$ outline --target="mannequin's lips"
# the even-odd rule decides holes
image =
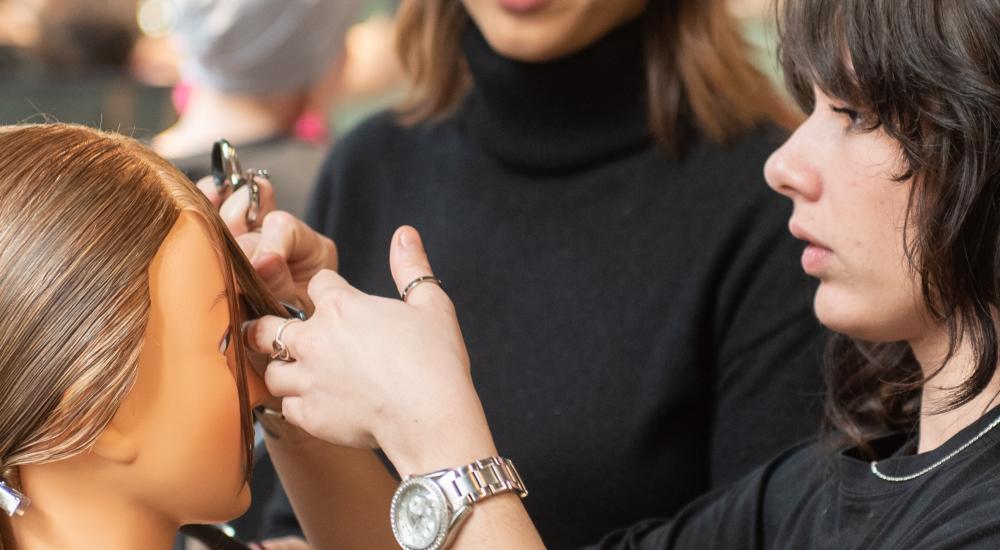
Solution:
[[[499,5],[506,11],[522,14],[537,11],[545,7],[552,0],[498,0]]]

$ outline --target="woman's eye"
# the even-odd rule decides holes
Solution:
[[[227,354],[230,342],[230,332],[231,331],[227,330],[224,335],[220,342],[219,350],[221,354],[225,355]]]
[[[859,111],[846,107],[835,107],[831,106],[832,111],[846,117],[849,121],[849,127],[852,129],[859,127],[864,121]]]

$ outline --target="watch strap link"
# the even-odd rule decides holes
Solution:
[[[520,475],[513,463],[508,459],[500,457],[491,457],[471,463],[465,466],[444,472],[437,482],[446,492],[450,498],[464,501],[471,504],[495,494],[506,492],[517,492],[521,498],[526,498],[528,492]]]

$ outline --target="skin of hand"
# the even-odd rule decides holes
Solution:
[[[249,546],[252,550],[310,550],[310,547],[306,541],[299,537],[291,536],[267,540],[260,543],[250,543]]]
[[[276,210],[273,188],[270,181],[265,178],[257,178],[260,188],[260,227],[247,228],[245,214],[249,206],[249,189],[243,187],[223,201],[216,190],[213,178],[209,176],[198,181],[196,185],[216,208],[261,277],[280,300],[297,305],[311,315],[314,306],[306,291],[308,283],[316,273],[324,269],[336,271],[338,264],[338,256],[336,246],[332,240],[314,231],[303,222],[287,212]]]
[[[271,361],[264,377],[272,393],[283,398],[283,412],[287,420],[322,440],[354,447],[381,446],[403,475],[423,472],[436,467],[459,466],[462,459],[470,462],[496,453],[470,373],[469,360],[453,305],[440,286],[430,283],[421,284],[410,291],[408,302],[366,295],[352,287],[335,272],[323,270],[309,283],[308,292],[317,307],[311,320],[289,324],[281,336],[296,362]],[[399,290],[418,277],[433,273],[416,230],[403,226],[394,235],[389,258],[393,276]],[[252,348],[269,351],[276,329],[285,321],[267,316],[247,326],[247,338]]]
[[[406,301],[369,296],[355,289],[334,272],[322,271],[309,284],[308,291],[317,308],[309,321],[289,323],[282,336],[295,362],[271,361],[264,376],[271,392],[282,397],[285,418],[315,437],[337,444],[359,447],[380,446],[402,476],[455,467],[498,454],[471,378],[469,360],[452,302],[440,287],[427,282],[412,289]],[[507,548],[540,549],[544,546],[518,497],[510,493],[480,501],[454,541],[454,549],[498,550]],[[403,226],[392,239],[389,261],[397,288],[401,290],[417,277],[433,274],[416,230]],[[285,320],[274,317],[265,317],[246,326],[247,337],[250,347],[269,351],[275,331]]]

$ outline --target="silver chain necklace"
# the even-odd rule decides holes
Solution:
[[[1000,416],[984,428],[975,436],[964,444],[941,459],[927,467],[913,474],[902,476],[891,476],[881,473],[877,468],[877,461],[871,461],[871,472],[880,479],[891,482],[903,482],[911,480],[924,475],[946,462],[970,446],[995,427],[1000,424]]]

